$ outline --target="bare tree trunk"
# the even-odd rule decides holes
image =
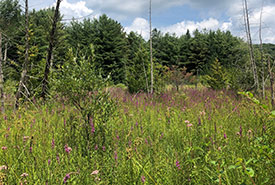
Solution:
[[[152,14],[151,8],[152,10],[152,0],[150,0],[149,16],[150,28],[150,55],[151,71],[151,91],[152,95],[154,90],[153,88],[154,86],[154,82],[153,67],[153,63],[152,48],[152,21],[151,16],[152,18],[151,14]]]
[[[262,67],[262,95],[264,99],[265,97],[265,76],[264,78],[265,73],[264,70],[265,72],[265,67],[263,57],[263,50],[262,35],[262,21],[263,5],[264,1],[262,1],[262,4],[260,16],[260,21],[259,32],[260,48],[261,61]]]
[[[2,32],[0,32],[0,96],[1,108],[1,112],[3,113],[5,112],[4,103],[4,82],[3,75],[2,60]]]
[[[148,95],[149,93],[149,88],[148,81],[147,74],[144,62],[143,60],[143,68],[146,82],[146,88]]]
[[[8,43],[5,43],[5,47],[4,56],[3,62],[4,60],[4,66],[6,64],[7,60],[7,53],[8,47]]]
[[[271,101],[272,109],[275,109],[275,101],[274,86],[274,75],[271,69],[270,58],[269,56],[268,59],[268,69],[270,77],[271,92]]]
[[[53,57],[53,49],[55,45],[54,40],[55,40],[56,30],[58,20],[59,16],[59,10],[60,4],[62,0],[57,0],[56,9],[55,7],[55,12],[53,20],[52,28],[50,34],[49,46],[48,51],[46,64],[44,72],[44,77],[42,83],[42,91],[41,96],[44,100],[45,99],[48,91],[48,77],[50,72],[51,62],[51,61]]]
[[[21,76],[18,89],[16,95],[15,109],[18,109],[19,107],[19,101],[23,92],[23,89],[25,85],[26,87],[25,83],[28,70],[29,62],[29,23],[28,6],[28,0],[25,0],[25,59]]]
[[[250,26],[248,12],[247,0],[244,0],[243,4],[244,12],[244,16],[246,29],[246,33],[247,35],[249,48],[251,64],[252,65],[252,69],[254,80],[254,82],[256,86],[256,91],[260,90],[259,89],[259,82],[257,72],[257,68],[255,60],[253,47],[251,35],[250,28]]]

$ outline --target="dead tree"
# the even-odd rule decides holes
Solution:
[[[20,80],[17,92],[15,97],[16,99],[15,105],[15,109],[18,109],[19,105],[19,101],[23,92],[23,88],[25,87],[26,89],[26,79],[28,70],[29,62],[29,22],[28,5],[28,0],[25,0],[25,58]]]
[[[260,21],[259,32],[260,48],[260,53],[262,68],[262,95],[264,99],[265,97],[265,78],[264,76],[265,74],[264,70],[265,72],[265,68],[263,56],[263,50],[262,35],[262,20],[263,6],[263,2],[265,1],[262,1],[262,4],[260,16]]]
[[[48,79],[50,71],[52,61],[51,63],[51,61],[53,57],[53,49],[55,46],[55,40],[57,27],[57,23],[59,18],[59,10],[60,4],[62,0],[57,0],[57,2],[54,15],[52,26],[52,28],[50,32],[49,44],[47,56],[47,59],[44,72],[44,77],[42,81],[42,90],[41,97],[45,100],[48,90]]]
[[[267,59],[268,63],[268,70],[270,78],[271,94],[271,101],[272,109],[275,109],[275,101],[274,86],[274,73],[272,72],[270,59],[271,61],[270,56],[268,56],[268,61]]]
[[[243,0],[243,9],[244,13],[245,29],[247,37],[247,42],[248,42],[250,58],[252,69],[254,81],[254,85],[256,86],[256,91],[260,90],[259,89],[259,82],[258,78],[257,71],[256,61],[255,61],[253,45],[251,36],[250,25],[248,11],[247,0]]]
[[[2,59],[2,33],[0,29],[0,96],[1,108],[1,112],[3,113],[5,112],[4,103],[4,81],[3,74]]]
[[[149,13],[150,30],[150,55],[151,71],[151,93],[153,93],[154,81],[153,66],[153,61],[152,46],[152,15],[151,17],[152,11],[152,0],[150,0]]]

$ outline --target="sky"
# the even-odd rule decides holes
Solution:
[[[176,34],[178,36],[185,34],[188,28],[192,33],[195,29],[204,30],[202,29],[215,30],[219,29],[225,31],[230,30],[233,35],[241,37],[245,39],[245,34],[242,5],[242,0],[152,0],[152,27],[166,33]],[[145,39],[149,39],[149,0],[62,0],[60,9],[65,19],[78,18],[83,19],[83,17],[90,18],[97,18],[104,13],[121,23],[127,33],[133,31],[142,35]],[[259,43],[259,27],[261,10],[262,8],[262,35],[264,43],[275,43],[275,0],[247,0],[248,4],[253,42],[254,44]],[[56,0],[29,0],[30,9],[37,9],[47,8],[55,5]],[[24,6],[24,0],[20,0],[20,4]]]

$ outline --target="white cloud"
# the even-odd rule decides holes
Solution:
[[[66,0],[63,0],[60,5],[60,10],[62,15],[63,13],[65,21],[66,19],[79,18],[87,16],[91,16],[94,12],[93,10],[88,8],[85,1],[79,1],[75,3],[70,3]],[[56,3],[55,3],[51,6],[56,6]],[[94,14],[93,17],[95,16]]]
[[[125,27],[125,31],[128,33],[130,33],[132,31],[137,33],[141,35],[144,39],[148,40],[149,38],[149,30],[150,32],[149,24],[147,20],[142,18],[136,18],[133,22],[129,27]]]
[[[217,19],[211,18],[207,19],[200,22],[188,21],[183,21],[179,23],[166,27],[161,28],[161,32],[162,31],[165,33],[174,33],[178,36],[180,36],[184,34],[186,34],[187,30],[188,30],[192,33],[197,29],[201,31],[201,30],[205,29],[210,30],[215,30],[220,29],[224,31],[229,29],[231,24],[230,22],[220,23]]]
[[[175,33],[177,37],[178,36],[185,34],[188,29],[191,33],[195,31],[196,29],[200,30],[200,31],[204,29],[210,30],[215,30],[220,29],[224,31],[229,30],[233,23],[229,22],[219,22],[218,20],[211,18],[208,19],[200,22],[188,21],[183,21],[179,23],[169,26],[160,28],[160,30],[164,33],[168,33],[172,34]],[[144,39],[148,40],[149,38],[149,21],[143,18],[136,18],[133,22],[129,27],[125,27],[125,31],[128,33],[132,31],[133,31],[141,35]]]

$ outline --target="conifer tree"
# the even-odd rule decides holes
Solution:
[[[220,90],[227,87],[228,82],[228,78],[226,73],[222,66],[218,60],[217,58],[211,65],[211,69],[210,74],[205,77],[207,83],[212,89],[216,90]]]

